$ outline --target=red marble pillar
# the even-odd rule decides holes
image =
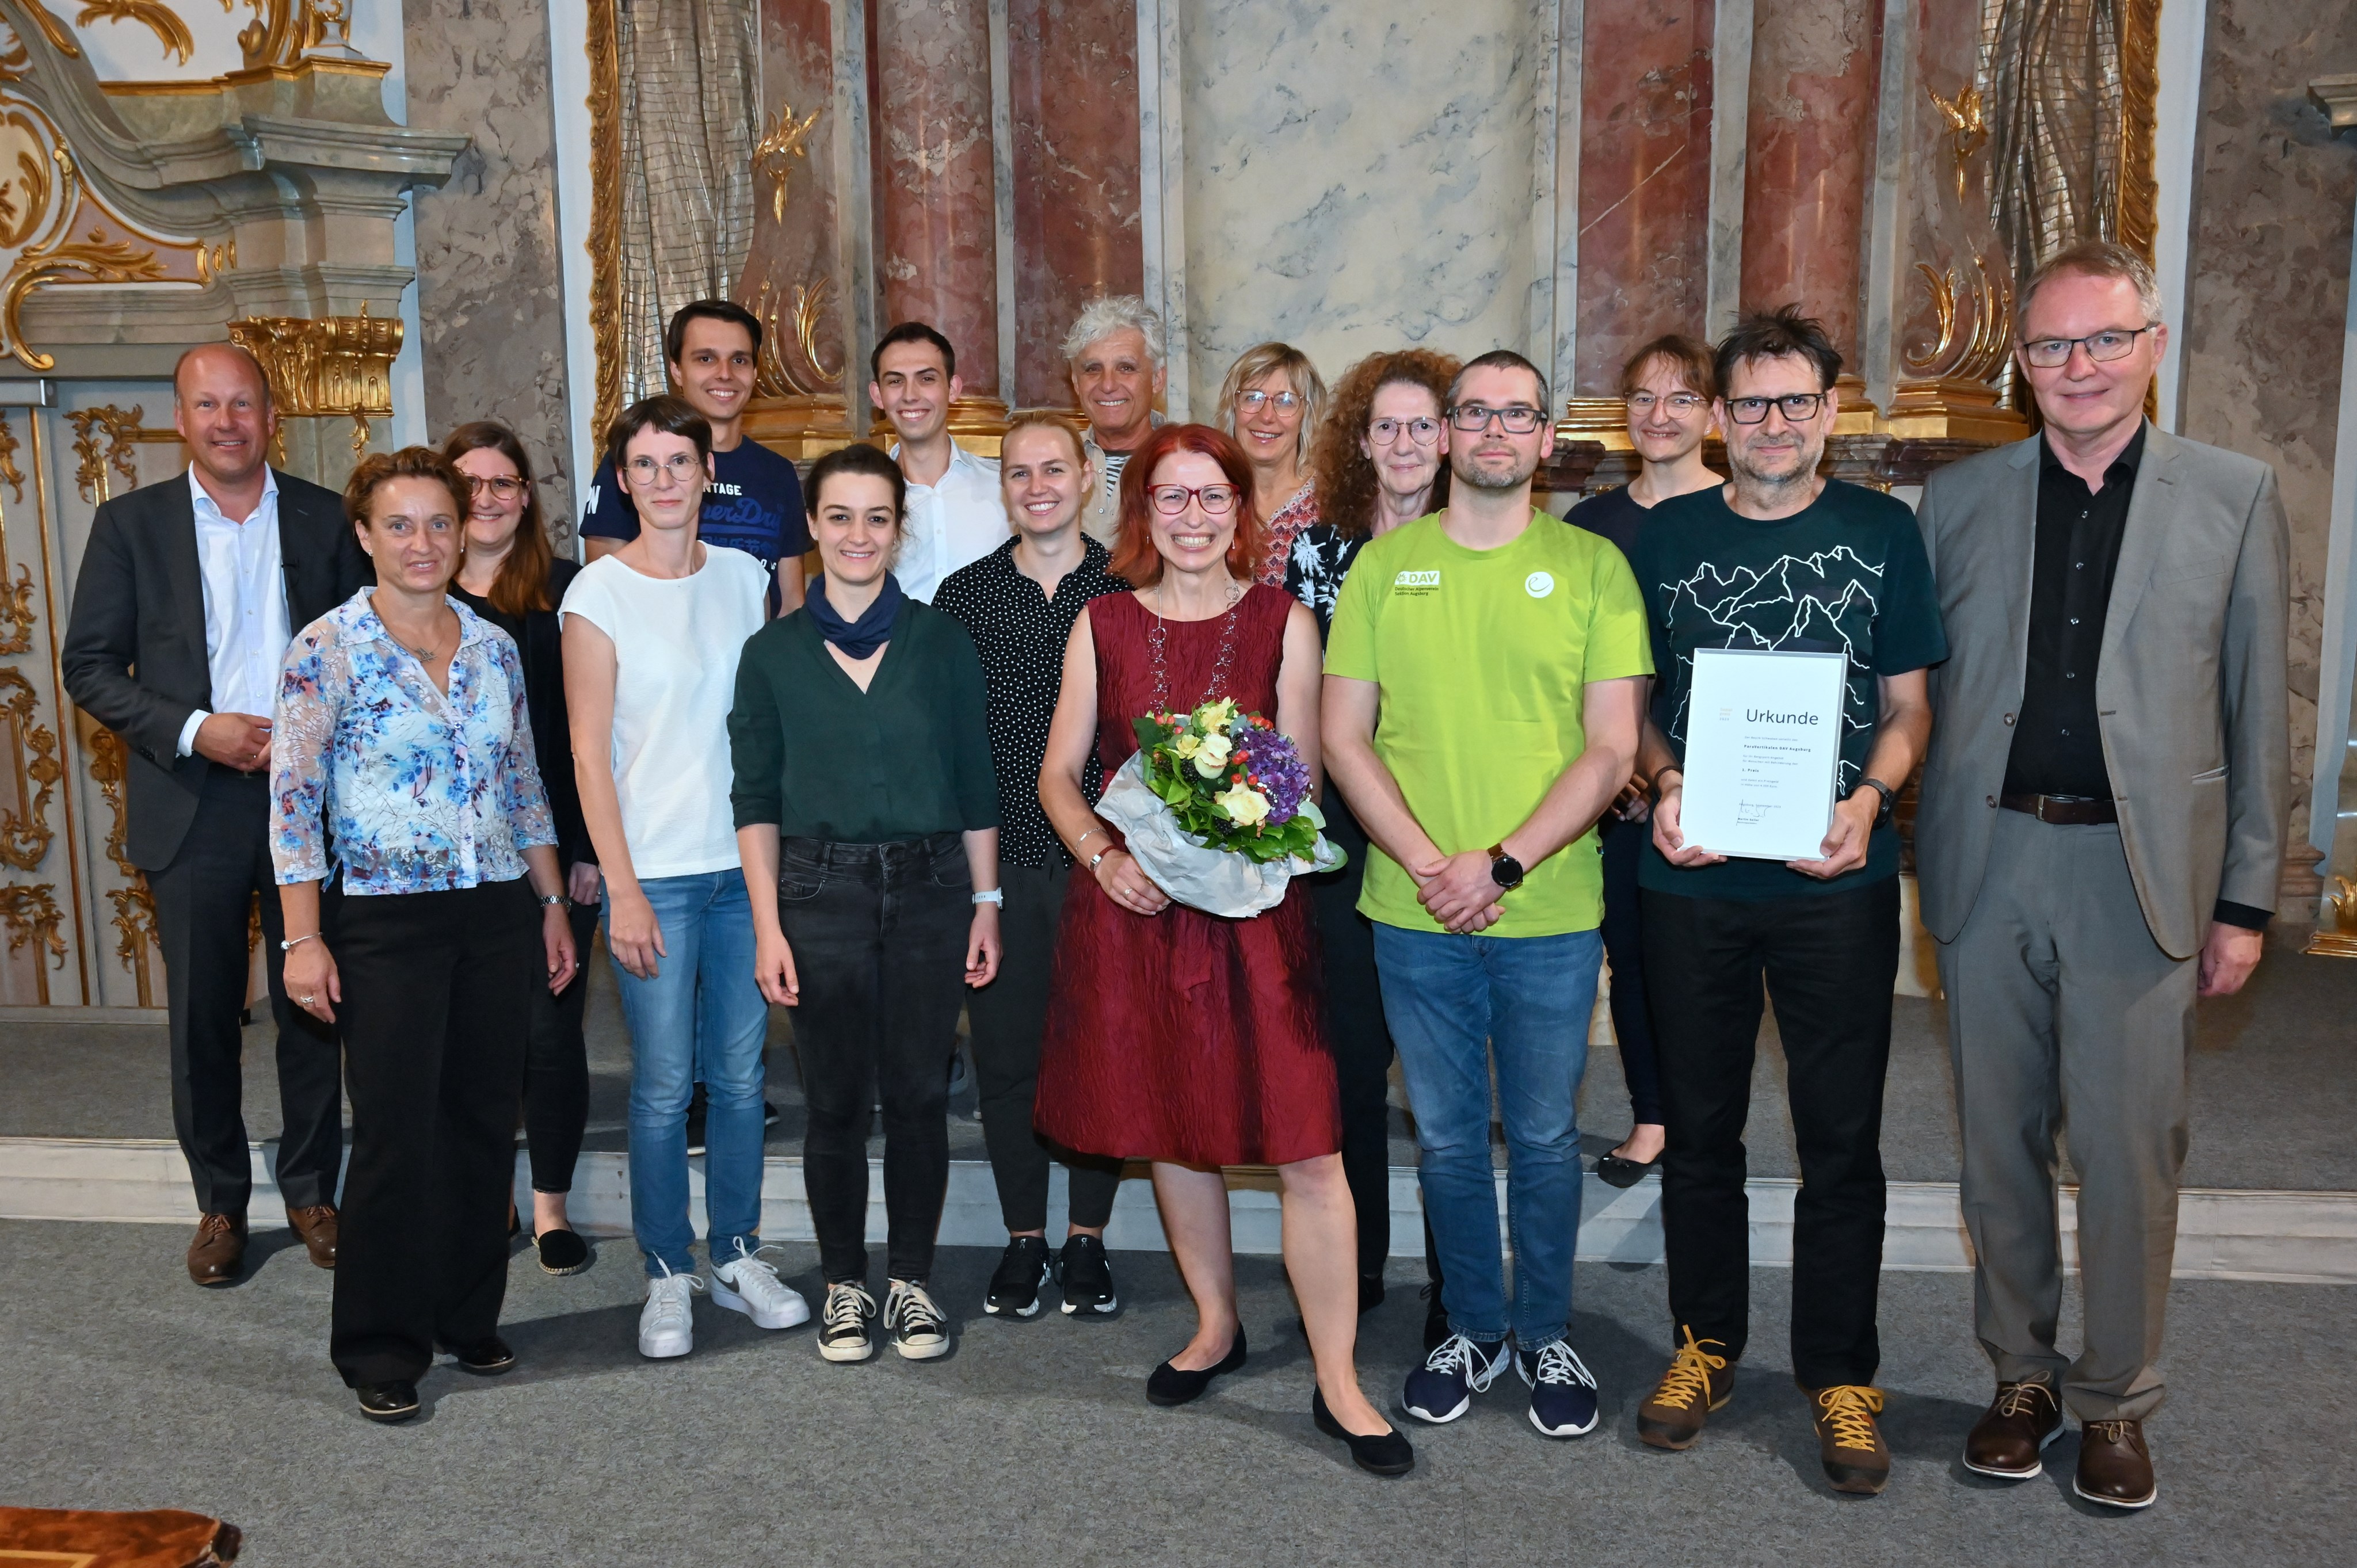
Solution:
[[[1576,380],[1574,396],[1612,396],[1624,358],[1641,341],[1668,331],[1706,331],[1715,0],[1587,0],[1584,9],[1579,160]]]
[[[1136,16],[1133,0],[1009,0],[1010,88],[1013,141],[1017,384],[1010,400],[1023,406],[1069,406],[1072,401],[1060,340],[1082,306],[1098,295],[1139,293],[1143,286]]]
[[[876,219],[877,274],[883,302],[878,329],[904,320],[925,320],[951,338],[968,395],[998,395],[998,314],[988,6],[985,0],[869,0],[871,106],[875,145],[871,186]]]
[[[1822,320],[1850,368],[1857,361],[1865,210],[1874,156],[1880,13],[1879,0],[1777,0],[1756,9],[1749,90],[1740,296],[1745,308],[1770,308],[1793,301]]]

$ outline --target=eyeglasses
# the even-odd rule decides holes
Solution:
[[[1373,419],[1368,425],[1368,435],[1374,443],[1384,445],[1393,444],[1403,431],[1417,446],[1431,446],[1437,440],[1441,428],[1440,421],[1432,418],[1421,416],[1405,421],[1385,417]]]
[[[2023,357],[2033,369],[2058,369],[2068,362],[2074,349],[2083,347],[2091,360],[2097,362],[2115,361],[2129,356],[2141,334],[2157,329],[2158,323],[2133,329],[2112,328],[2076,338],[2050,338],[2023,342]]]
[[[1304,400],[1295,392],[1288,391],[1273,393],[1263,390],[1248,390],[1236,393],[1235,403],[1243,413],[1257,413],[1266,407],[1273,407],[1280,413],[1289,413],[1303,404]]]
[[[1798,424],[1813,418],[1827,401],[1828,392],[1789,394],[1775,398],[1749,397],[1728,399],[1726,404],[1729,417],[1738,424],[1755,425],[1763,423],[1770,405],[1780,409],[1788,423]]]
[[[1493,419],[1501,424],[1507,433],[1525,435],[1536,430],[1545,416],[1544,411],[1525,404],[1518,404],[1494,409],[1480,403],[1455,405],[1448,411],[1448,422],[1458,430],[1471,433],[1485,431]]]
[[[1629,413],[1642,415],[1650,415],[1658,405],[1666,407],[1672,414],[1681,417],[1691,415],[1706,406],[1707,400],[1696,394],[1681,392],[1660,397],[1650,392],[1641,391],[1630,394],[1624,401]]]
[[[1152,486],[1149,495],[1156,510],[1164,516],[1178,516],[1186,510],[1190,499],[1198,501],[1205,513],[1214,516],[1225,516],[1235,509],[1241,493],[1236,486],[1224,484],[1213,484],[1193,489],[1177,485]]]
[[[528,481],[517,476],[506,475],[489,477],[466,475],[470,494],[479,495],[487,490],[498,500],[504,503],[514,499],[528,489]]]
[[[656,489],[667,484],[683,486],[692,483],[694,478],[703,471],[704,465],[693,453],[677,453],[659,465],[652,458],[641,456],[630,459],[625,467],[625,477],[631,485],[643,489]]]

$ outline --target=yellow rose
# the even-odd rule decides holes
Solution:
[[[1226,811],[1232,820],[1242,826],[1250,827],[1263,821],[1268,814],[1269,803],[1262,794],[1246,785],[1239,784],[1215,797],[1215,801]]]
[[[1198,715],[1207,726],[1217,727],[1223,726],[1232,721],[1237,712],[1237,706],[1232,699],[1222,698],[1198,710]]]
[[[1198,771],[1206,779],[1216,778],[1228,764],[1232,744],[1226,736],[1214,734],[1201,737],[1192,757]]]
[[[1189,732],[1179,735],[1171,748],[1179,758],[1186,759],[1195,757],[1202,743],[1199,736]]]

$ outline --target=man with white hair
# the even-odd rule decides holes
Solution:
[[[1154,410],[1167,385],[1166,342],[1162,319],[1136,295],[1118,295],[1096,299],[1084,307],[1063,341],[1073,392],[1089,426],[1083,454],[1101,477],[1100,485],[1082,520],[1084,532],[1110,549],[1117,538],[1119,482],[1127,457],[1162,419]]]

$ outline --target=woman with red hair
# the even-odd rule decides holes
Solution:
[[[1138,866],[1086,798],[1082,780],[1092,748],[1108,779],[1137,750],[1133,721],[1148,711],[1189,711],[1222,697],[1272,719],[1318,780],[1321,648],[1314,617],[1282,591],[1253,582],[1264,541],[1250,465],[1232,438],[1206,425],[1159,427],[1126,464],[1112,571],[1137,587],[1090,601],[1072,629],[1039,782],[1040,800],[1060,838],[1090,875],[1072,878],[1064,907],[1035,1109],[1037,1128],[1051,1141],[1089,1154],[1150,1160],[1166,1232],[1199,1316],[1196,1336],[1148,1378],[1147,1399],[1159,1406],[1189,1402],[1245,1360],[1236,1299],[1223,1165],[1274,1165],[1282,1187],[1284,1251],[1316,1363],[1313,1420],[1372,1473],[1398,1476],[1413,1466],[1413,1451],[1361,1392],[1354,1366],[1358,1295],[1355,1212],[1341,1165],[1336,1068],[1322,1025],[1318,941],[1308,888],[1297,881],[1276,907],[1251,919],[1223,918],[1173,902]]]

